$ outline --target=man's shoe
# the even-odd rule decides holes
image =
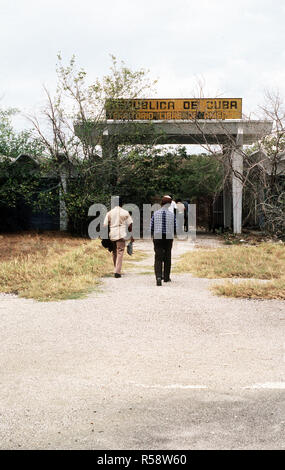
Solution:
[[[117,273],[115,273],[114,276],[116,278],[121,278],[121,274]]]
[[[162,284],[161,278],[157,278],[156,283],[157,286],[161,286]]]
[[[171,282],[171,279],[169,278],[167,279],[165,279],[164,282]]]

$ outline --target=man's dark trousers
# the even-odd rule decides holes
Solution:
[[[164,281],[168,281],[170,277],[171,263],[171,252],[173,243],[173,239],[167,239],[163,235],[163,239],[153,239],[154,244],[155,258],[154,268],[155,272],[156,279],[164,277]],[[164,266],[163,277],[162,274],[162,264]]]

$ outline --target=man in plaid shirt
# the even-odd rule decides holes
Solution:
[[[154,267],[157,285],[158,286],[162,286],[162,279],[165,282],[170,282],[171,258],[171,253],[174,235],[176,232],[176,219],[174,214],[169,209],[172,200],[170,196],[163,196],[161,203],[162,208],[154,213],[151,220],[151,233],[153,237],[155,256],[155,260]],[[162,267],[164,268],[162,274]]]

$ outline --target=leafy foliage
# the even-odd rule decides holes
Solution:
[[[52,164],[52,168],[59,178],[61,193],[73,230],[86,233],[87,214],[90,205],[96,202],[109,202],[112,195],[117,187],[118,173],[118,164],[117,155],[111,157],[104,160],[98,155],[98,145],[102,144],[103,138],[104,106],[106,98],[114,98],[138,96],[151,89],[153,83],[148,76],[148,72],[141,69],[133,71],[122,62],[118,63],[115,57],[111,56],[111,72],[100,79],[95,79],[92,83],[88,83],[86,73],[82,68],[78,68],[74,56],[65,66],[59,53],[57,68],[58,85],[54,98],[46,89],[47,101],[47,106],[41,117],[30,117],[35,129],[44,147],[44,153]],[[79,121],[84,130],[85,139],[79,139],[74,129],[74,124]],[[94,137],[94,131],[98,126],[97,141]],[[69,179],[69,185],[64,184],[65,177]],[[73,178],[73,169],[76,169],[76,177]],[[92,138],[88,138],[90,132]]]
[[[40,155],[43,150],[43,146],[40,140],[34,136],[33,131],[29,130],[25,130],[17,133],[14,129],[12,123],[12,117],[19,112],[17,111],[19,110],[10,108],[5,110],[0,109],[0,155],[12,158],[17,158],[21,154],[28,154],[32,156]]]
[[[120,174],[118,184],[118,193],[123,194],[133,202],[140,205],[144,203],[148,203],[157,196],[161,197],[164,194],[172,194],[175,198],[190,199],[196,198],[200,196],[213,196],[220,188],[222,181],[222,174],[221,167],[218,162],[207,155],[188,155],[184,147],[182,147],[175,151],[168,152],[163,149],[159,150],[150,148],[144,149],[143,148],[131,150],[128,155],[120,159]]]
[[[148,72],[142,69],[132,70],[111,55],[110,73],[90,84],[84,69],[77,67],[74,56],[66,66],[58,54],[57,75],[59,83],[54,97],[46,90],[47,105],[41,116],[30,117],[38,138],[33,141],[33,133],[23,133],[17,136],[17,149],[23,141],[27,149],[24,153],[37,156],[39,149],[42,156],[39,169],[6,167],[6,182],[0,190],[0,198],[13,207],[21,196],[30,204],[39,207],[53,207],[60,192],[70,220],[70,230],[86,235],[88,223],[88,209],[95,202],[109,204],[111,195],[122,194],[128,202],[135,203],[140,206],[144,203],[148,203],[164,193],[170,193],[177,197],[190,199],[202,195],[213,195],[221,186],[221,168],[218,162],[206,155],[190,156],[183,147],[173,151],[156,147],[156,140],[148,145],[132,145],[141,129],[136,129],[135,123],[131,123],[134,133],[127,145],[121,146],[118,153],[103,159],[99,154],[98,145],[104,145],[104,106],[106,99],[129,98],[136,98],[152,92],[155,81],[150,80]],[[9,120],[11,114],[6,116],[6,139],[1,139],[10,145],[10,150],[4,153],[9,156],[15,153],[11,148],[16,148],[13,130]],[[40,187],[40,179],[42,175],[51,173],[58,181],[57,187],[42,191]],[[74,125],[78,120],[83,127],[86,139],[80,139],[74,129]],[[151,135],[150,128],[146,128],[146,132]]]

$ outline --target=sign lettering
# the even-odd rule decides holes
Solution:
[[[208,98],[194,99],[190,99],[112,99],[106,100],[105,106],[106,114],[106,119],[121,120],[184,120],[207,119],[215,119],[219,120],[230,119],[242,119],[242,98]]]

